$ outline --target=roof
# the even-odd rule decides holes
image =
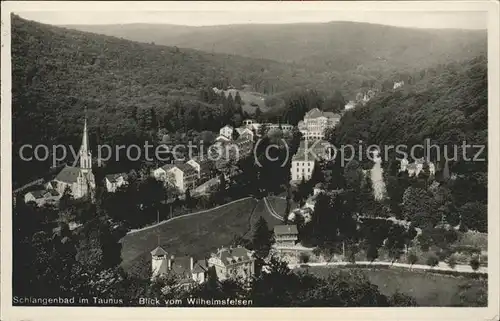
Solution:
[[[104,177],[110,182],[113,183],[117,181],[119,179],[117,178],[123,177],[125,180],[127,175],[124,173],[118,173],[114,174],[109,174]]]
[[[226,125],[220,129],[227,128],[233,129],[233,127],[229,125]]]
[[[252,253],[244,247],[238,246],[239,247],[231,248],[223,248],[218,251],[217,256],[219,257],[223,264],[228,265],[236,263],[241,261],[245,261],[252,258],[251,257]]]
[[[298,234],[297,226],[295,225],[276,225],[274,228],[274,233],[277,234]]]
[[[197,174],[197,172],[195,168],[191,165],[186,163],[182,164],[180,164],[174,165],[178,168],[185,174]]]
[[[199,260],[194,264],[193,271],[191,272],[195,273],[199,273],[206,272],[208,268],[207,264],[205,260]]]
[[[27,192],[33,195],[36,199],[40,199],[43,198],[46,192],[45,190],[35,190],[33,191]]]
[[[316,118],[320,117],[333,118],[340,118],[341,116],[341,115],[336,113],[330,112],[324,112],[318,109],[319,108],[314,108],[305,114],[304,118]]]
[[[58,196],[60,195],[59,192],[58,192],[55,190],[52,189],[47,191],[51,196]]]
[[[292,161],[312,161],[319,160],[319,158],[317,154],[310,150],[308,150],[307,154],[306,151],[304,149],[299,149],[296,154],[292,157]]]
[[[173,164],[166,164],[160,167],[161,168],[166,171],[167,171],[173,168],[174,167],[176,166]]]
[[[69,166],[65,166],[53,180],[58,181],[70,184],[77,182],[77,179],[81,172],[81,169],[77,167]]]
[[[191,274],[191,257],[175,257],[171,262],[171,272],[179,276],[185,277],[189,277]]]
[[[152,251],[151,250],[151,255],[155,256],[166,255],[167,255],[167,253],[164,249],[159,246],[157,247]]]

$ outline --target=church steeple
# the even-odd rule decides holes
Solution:
[[[87,117],[86,108],[85,110],[85,116],[83,134],[82,139],[82,143],[80,149],[79,155],[80,159],[80,167],[83,172],[87,172],[91,170],[92,166],[92,162],[91,153],[89,149],[88,137],[87,122]]]

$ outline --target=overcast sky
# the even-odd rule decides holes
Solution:
[[[307,11],[285,10],[279,12],[263,11],[248,11],[244,12],[228,11],[140,11],[136,12],[126,11],[48,11],[14,12],[22,17],[31,20],[54,25],[83,24],[116,24],[139,23],[158,23],[182,25],[199,26],[237,24],[258,23],[262,24],[279,23],[344,21],[366,22],[406,27],[431,28],[487,29],[487,16],[485,12],[473,11],[409,12],[341,11],[337,10]]]

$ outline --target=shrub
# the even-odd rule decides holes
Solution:
[[[306,253],[301,253],[299,259],[300,257],[300,262],[303,263],[308,263],[310,259],[310,255]]]
[[[476,271],[479,269],[480,265],[479,259],[476,257],[475,257],[470,260],[470,265],[473,270]]]
[[[439,264],[439,260],[437,256],[433,254],[432,254],[427,258],[426,262],[430,267],[434,267],[438,265]]]
[[[408,256],[407,260],[410,265],[411,265],[415,264],[418,260],[418,258],[416,254],[412,252],[408,254]]]
[[[455,256],[454,257],[453,255],[448,258],[448,262],[447,262],[449,267],[453,269],[454,269],[457,263]]]

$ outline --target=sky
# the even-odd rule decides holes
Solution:
[[[239,12],[234,9],[224,10],[189,11],[185,10],[169,11],[45,11],[14,12],[24,18],[48,24],[59,25],[82,24],[117,24],[140,23],[169,24],[195,26],[225,25],[232,24],[261,24],[348,21],[364,22],[404,27],[429,28],[482,29],[487,29],[487,16],[485,12],[477,11],[439,11],[410,12],[394,11],[390,12],[370,11],[310,10],[304,11],[280,9],[279,12],[261,9],[252,11]]]

